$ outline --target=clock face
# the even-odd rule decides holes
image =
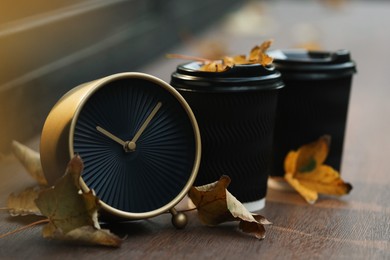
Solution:
[[[105,206],[115,211],[137,213],[149,212],[162,208],[176,198],[184,189],[193,175],[194,166],[197,159],[197,145],[198,141],[191,117],[186,108],[173,92],[153,81],[136,78],[121,78],[110,82],[96,89],[82,104],[72,122],[73,131],[70,142],[73,149],[72,153],[79,153],[84,163],[84,170],[81,177],[89,189],[93,189]]]

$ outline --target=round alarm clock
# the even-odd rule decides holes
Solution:
[[[68,161],[76,154],[80,155],[84,163],[84,169],[81,176],[81,187],[86,191],[93,189],[100,200],[103,211],[117,217],[128,219],[140,219],[152,217],[168,211],[172,212],[174,225],[179,228],[186,225],[186,217],[181,213],[177,213],[174,207],[187,193],[194,181],[199,167],[201,152],[201,143],[198,125],[192,110],[184,99],[173,87],[161,80],[148,74],[128,72],[113,75],[81,85],[71,90],[60,99],[48,115],[42,131],[40,149],[42,168],[50,185],[64,174]]]

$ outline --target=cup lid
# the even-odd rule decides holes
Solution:
[[[263,66],[260,64],[248,64],[236,65],[222,72],[212,72],[199,70],[203,64],[200,62],[190,62],[178,66],[176,70],[171,76],[171,85],[178,89],[186,91],[213,92],[235,92],[256,90],[263,89],[275,89],[283,87],[284,85],[282,81],[280,72],[276,70],[274,66]]]
[[[355,63],[351,59],[349,50],[339,50],[334,52],[324,51],[309,51],[302,49],[288,49],[286,50],[276,50],[268,52],[269,55],[274,58],[274,64],[277,70],[279,70],[282,74],[284,79],[323,79],[343,77],[353,75],[356,71]]]

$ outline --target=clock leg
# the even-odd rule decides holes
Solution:
[[[182,212],[177,212],[175,208],[173,208],[169,210],[172,215],[172,224],[178,229],[183,229],[187,224],[188,220],[186,215]]]

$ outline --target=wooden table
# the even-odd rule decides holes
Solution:
[[[348,121],[342,170],[342,177],[355,187],[349,195],[339,198],[321,196],[317,204],[309,205],[296,193],[269,189],[265,208],[258,212],[274,223],[266,227],[266,238],[261,241],[239,232],[236,223],[229,223],[213,228],[202,226],[194,212],[189,213],[189,225],[183,230],[177,230],[170,224],[170,215],[166,214],[152,219],[111,226],[112,231],[127,236],[121,248],[87,247],[46,240],[41,237],[41,227],[36,227],[0,240],[0,259],[25,258],[78,259],[82,258],[175,259],[323,259],[390,259],[390,176],[389,171],[390,134],[390,78],[388,74],[390,55],[388,49],[390,37],[386,30],[390,22],[390,4],[384,1],[352,2],[340,9],[334,10],[314,2],[278,2],[262,6],[268,19],[273,19],[275,26],[257,35],[242,36],[231,30],[222,30],[224,23],[212,28],[201,37],[207,38],[211,36],[228,41],[233,52],[244,52],[255,44],[270,37],[275,39],[275,48],[290,47],[294,44],[293,29],[307,22],[318,29],[320,41],[326,49],[346,48],[350,50],[357,64],[358,72],[354,78]],[[10,155],[0,161],[0,207],[5,205],[8,194],[22,190],[33,183],[19,163]],[[178,62],[157,58],[155,63],[140,70],[155,75],[167,81]],[[0,211],[0,235],[35,220],[31,217],[11,218],[6,212]],[[192,51],[190,46],[177,46],[172,52],[187,53]],[[38,150],[39,136],[26,144]]]

